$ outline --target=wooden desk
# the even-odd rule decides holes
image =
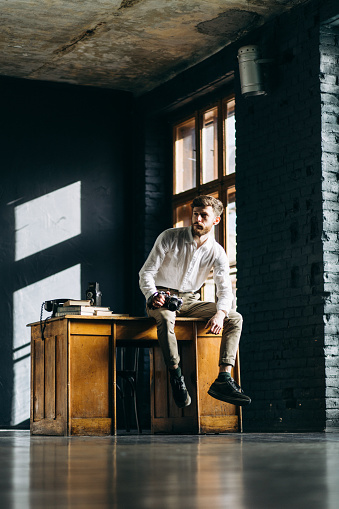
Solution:
[[[187,387],[192,398],[192,405],[183,409],[178,409],[173,401],[167,372],[158,343],[155,322],[149,318],[121,317],[93,317],[70,315],[62,318],[48,319],[42,340],[40,323],[31,324],[31,433],[38,435],[107,435],[116,434],[116,346],[150,347],[151,429],[152,433],[215,433],[241,430],[241,408],[215,400],[207,395],[208,388],[217,376],[220,341],[220,336],[205,333],[205,321],[193,318],[177,318],[176,330],[181,358],[181,363]],[[232,374],[239,384],[239,361]]]

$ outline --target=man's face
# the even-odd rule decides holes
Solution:
[[[192,215],[192,225],[193,235],[200,237],[207,234],[211,231],[212,227],[220,222],[220,216],[215,216],[213,210],[211,206],[204,207],[194,207]]]

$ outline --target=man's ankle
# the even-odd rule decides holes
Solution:
[[[182,375],[181,369],[179,365],[177,368],[173,369],[174,368],[170,369],[172,368],[169,369],[170,375],[172,377],[180,378]]]
[[[226,372],[219,372],[218,379],[220,381],[225,381],[230,378],[231,378],[231,374],[229,372],[225,371]]]

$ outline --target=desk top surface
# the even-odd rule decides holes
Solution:
[[[83,320],[106,321],[112,321],[116,322],[125,321],[154,321],[154,319],[150,317],[145,316],[141,317],[137,317],[126,315],[113,314],[110,316],[97,316],[77,315],[71,314],[73,315],[67,315],[60,317],[53,317],[47,318],[47,322],[62,320]],[[182,317],[178,316],[175,321],[184,322],[204,322],[207,320],[204,318]],[[45,323],[46,319],[43,319],[42,322],[39,321],[27,324],[27,327],[33,326],[40,325],[40,323]]]

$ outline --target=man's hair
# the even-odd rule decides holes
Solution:
[[[222,202],[212,196],[208,195],[199,195],[201,196],[196,197],[191,204],[191,208],[200,207],[204,207],[211,206],[215,215],[215,216],[219,216],[223,213],[224,207]]]

